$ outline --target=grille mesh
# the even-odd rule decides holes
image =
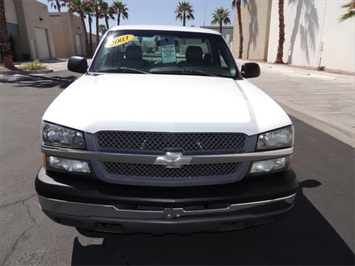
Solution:
[[[179,151],[186,155],[190,154],[222,154],[243,152],[245,148],[246,136],[245,134],[237,133],[169,133],[147,132],[132,132],[110,131],[97,132],[96,137],[98,146],[101,151],[105,151],[140,154],[163,154],[167,151],[171,150],[175,151]]]
[[[145,177],[178,178],[197,177],[223,176],[232,174],[237,171],[238,163],[213,164],[193,165],[186,165],[180,168],[167,168],[161,165],[132,164],[117,163],[111,162],[104,162],[105,170],[111,174],[124,176]]]

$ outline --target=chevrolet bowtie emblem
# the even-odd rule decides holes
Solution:
[[[182,153],[178,152],[166,152],[165,155],[161,156],[158,156],[154,164],[167,166],[165,167],[168,168],[179,168],[184,165],[189,165],[192,159],[192,156],[183,156]]]

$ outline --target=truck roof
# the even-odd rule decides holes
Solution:
[[[205,33],[212,34],[221,35],[218,31],[204,28],[190,27],[177,26],[163,25],[123,25],[125,26],[119,25],[121,26],[115,26],[111,28],[110,27],[110,31],[121,30],[156,30],[173,31],[188,32]]]

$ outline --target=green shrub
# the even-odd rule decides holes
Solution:
[[[33,70],[44,70],[48,69],[46,65],[44,65],[37,59],[33,61],[22,65],[19,68],[22,70],[28,70],[26,71]]]

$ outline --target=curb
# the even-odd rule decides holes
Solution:
[[[53,69],[49,68],[51,69],[41,70],[28,70],[30,71],[22,70],[12,70],[0,71],[0,74],[5,75],[14,75],[18,74],[22,75],[35,74],[44,74],[54,72]]]

